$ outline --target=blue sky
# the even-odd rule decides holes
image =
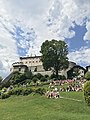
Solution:
[[[76,51],[74,50],[79,50],[81,46],[86,46],[90,47],[90,44],[87,44],[87,42],[83,40],[83,38],[87,30],[86,31],[86,26],[85,25],[83,26],[75,25],[75,28],[70,28],[75,31],[75,36],[74,36],[71,38],[67,38],[66,37],[65,42],[69,44],[69,52],[72,52],[73,50]],[[89,42],[89,41],[88,40],[88,42]]]
[[[40,47],[43,42],[48,39],[49,40],[55,39],[58,40],[63,40],[68,44],[69,54],[68,53],[69,60],[73,61],[82,66],[90,65],[90,57],[89,52],[90,54],[90,6],[90,0],[12,0],[6,1],[8,0],[0,0],[0,75],[4,77],[8,75],[10,73],[9,69],[11,68],[12,63],[18,61],[20,56],[40,55],[39,50],[40,52]]]

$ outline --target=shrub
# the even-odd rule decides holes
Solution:
[[[14,90],[12,89],[8,91],[8,93],[9,95],[13,95],[14,94]]]
[[[7,90],[7,88],[5,86],[2,90],[2,92],[6,92]]]
[[[27,71],[24,73],[27,79],[32,79],[33,75],[31,71]]]
[[[51,74],[50,79],[56,78],[56,75],[55,74]]]
[[[43,77],[43,75],[39,73],[37,73],[36,76],[39,80]]]
[[[35,83],[39,80],[38,79],[37,77],[33,77],[32,81]]]
[[[84,85],[84,94],[85,100],[88,105],[90,105],[90,81],[87,81]]]
[[[90,71],[89,71],[87,72],[86,72],[85,76],[84,76],[86,80],[90,80]]]
[[[9,92],[6,92],[1,94],[1,99],[4,99],[9,97],[11,96],[7,93]]]
[[[33,91],[31,88],[24,88],[22,91],[22,95],[25,95],[23,96],[31,94]]]
[[[17,88],[14,88],[11,92],[12,95],[22,95],[23,88],[19,87],[15,87]]]
[[[61,80],[65,80],[67,78],[63,75],[60,75],[57,77]]]
[[[48,79],[49,77],[50,76],[46,74],[45,77],[46,78]]]
[[[42,82],[43,82],[47,81],[47,77],[46,79],[44,76],[39,80]]]
[[[35,92],[41,95],[45,94],[46,91],[45,88],[38,88],[38,90],[37,88]]]

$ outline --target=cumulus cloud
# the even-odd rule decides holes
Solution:
[[[0,64],[1,68],[0,66],[0,76],[1,74],[4,78],[10,71],[9,72],[11,65],[13,62],[18,60],[18,56],[15,42],[8,33],[7,30],[4,29],[1,23],[0,25],[0,60],[2,64]]]
[[[90,64],[90,57],[89,52],[90,54],[90,47],[89,49],[86,45],[85,47],[82,47],[77,51],[70,52],[68,56],[70,61],[73,61],[80,65],[86,66],[86,65]]]
[[[84,37],[84,40],[90,40],[90,22],[88,22],[87,21],[86,26],[87,31]]]
[[[3,18],[3,21],[1,16],[0,19],[0,62],[1,60],[0,65],[0,76],[1,74],[4,78],[10,71],[10,68],[12,63],[17,60],[18,60],[18,56],[17,51],[16,42],[9,33],[9,31],[5,28],[5,24],[7,24]]]
[[[6,70],[3,65],[2,61],[0,61],[0,75],[2,75],[3,79],[8,73],[9,75],[9,71]]]
[[[90,40],[90,21],[89,23],[90,17],[90,9],[89,4],[90,6],[90,0],[63,0],[14,0],[8,0],[10,1],[4,0],[0,0],[0,56],[2,64],[5,69],[7,69],[10,64],[14,61],[18,59],[20,55],[24,55],[39,54],[41,44],[47,39],[51,40],[52,39],[63,40],[66,38],[71,38],[75,35],[75,31],[70,28],[75,28],[75,24],[83,26],[83,25],[87,25],[86,26],[87,31],[84,37],[84,40]],[[78,56],[78,59],[73,58],[72,60],[73,60],[77,62],[81,60],[79,59],[82,59],[82,53],[81,48],[79,51],[73,52],[69,54],[69,59],[71,55],[75,53],[74,58],[76,54],[77,58]],[[84,56],[88,54],[87,52],[83,52]],[[88,49],[84,49],[84,51],[86,50]]]

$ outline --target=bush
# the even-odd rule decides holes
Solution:
[[[43,88],[38,88],[38,90],[37,88],[35,92],[41,95],[45,94],[46,90]]]
[[[14,95],[22,95],[23,88],[19,87],[14,88],[12,91],[11,89],[11,94]]]
[[[63,75],[59,75],[58,78],[60,80],[66,80],[66,77]]]
[[[46,74],[45,77],[46,78],[48,79],[49,77],[50,76]]]
[[[32,81],[35,83],[39,80],[37,77],[33,77]]]
[[[33,75],[31,71],[27,71],[24,73],[27,79],[32,79]]]
[[[50,79],[56,78],[56,75],[55,74],[51,74]]]
[[[6,92],[7,90],[7,88],[5,86],[2,90],[2,92]]]
[[[39,80],[43,77],[43,75],[39,73],[37,73],[36,76]]]
[[[84,76],[86,80],[90,80],[90,71],[89,71],[87,72],[86,72],[85,76]]]
[[[1,99],[4,99],[10,97],[9,93],[7,92],[1,94]]]
[[[31,94],[33,91],[31,88],[24,88],[22,91],[22,95],[25,95],[23,96]]]
[[[1,95],[1,90],[0,92],[0,97]]]
[[[90,81],[87,81],[84,85],[84,94],[85,100],[88,105],[90,105]]]
[[[39,80],[42,82],[43,82],[47,81],[47,77],[46,79],[44,76]]]

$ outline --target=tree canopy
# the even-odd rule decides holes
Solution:
[[[84,95],[86,103],[90,106],[90,80],[86,82],[85,81],[84,88]]]
[[[85,78],[86,80],[90,80],[90,71],[87,71],[85,74]]]
[[[3,79],[0,75],[0,84]]]
[[[43,65],[45,70],[52,69],[53,68],[56,74],[56,77],[58,77],[58,71],[64,69],[66,69],[68,66],[69,61],[68,63],[68,56],[67,58],[68,50],[67,45],[64,41],[58,40],[60,41],[55,40],[51,40],[51,41],[46,40],[42,45],[41,47],[41,51],[40,51],[42,54],[41,61],[42,59]]]

